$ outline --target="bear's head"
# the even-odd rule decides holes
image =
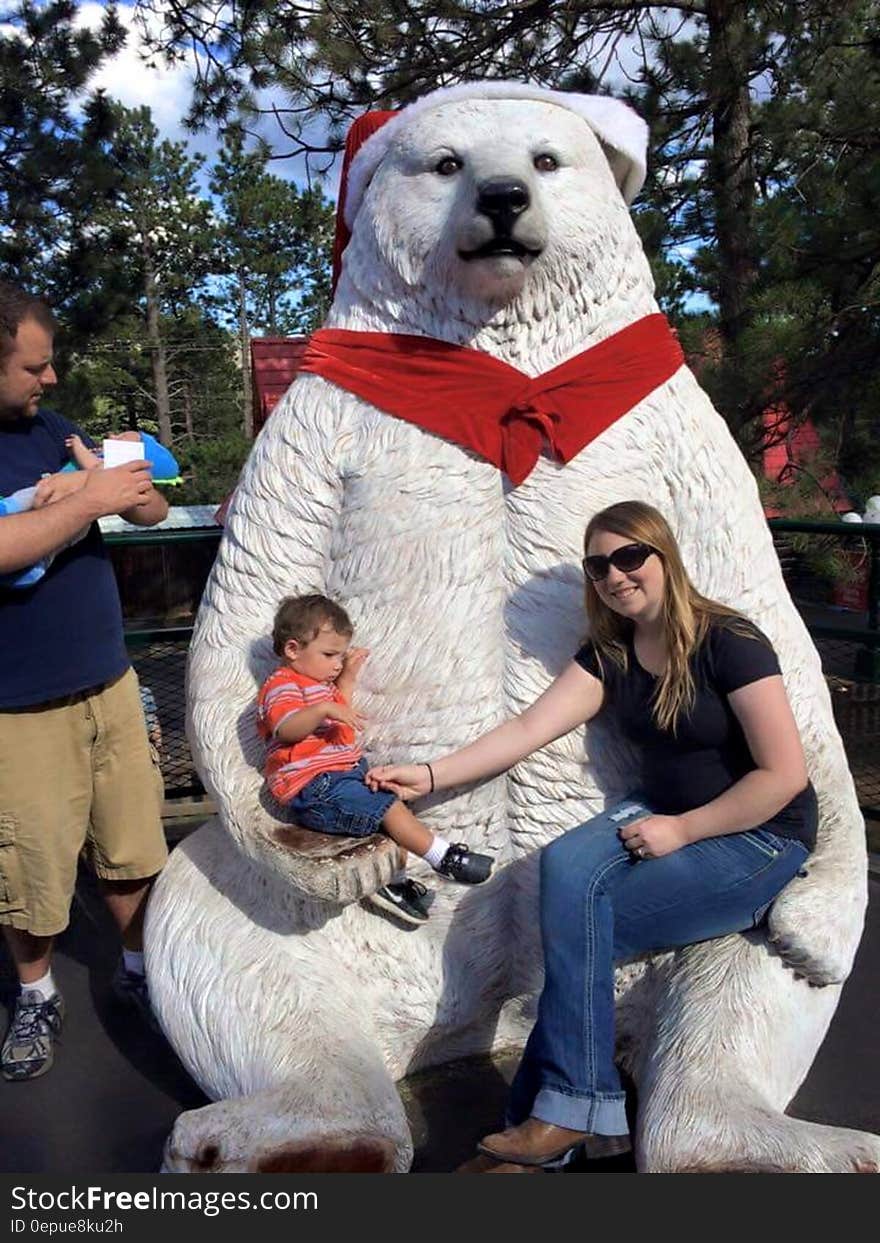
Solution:
[[[336,308],[344,313],[357,303],[379,312],[382,322],[418,331],[427,322],[479,327],[499,317],[509,322],[532,322],[566,304],[566,316],[591,314],[625,285],[651,288],[650,274],[626,206],[644,176],[644,126],[626,106],[610,100],[548,92],[506,95],[498,84],[477,84],[477,94],[468,94],[466,87],[437,92],[404,110],[366,143],[352,164],[346,212],[352,234],[345,256]],[[624,134],[623,151],[613,145],[622,122],[635,132]],[[586,115],[567,101],[587,101]],[[595,101],[600,120],[591,115],[589,101]],[[500,88],[486,96],[486,86]]]

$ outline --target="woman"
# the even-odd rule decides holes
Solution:
[[[537,1018],[512,1088],[508,1129],[483,1140],[482,1153],[515,1166],[543,1166],[565,1161],[578,1146],[597,1157],[629,1148],[623,1093],[614,1061],[614,963],[643,953],[678,947],[756,926],[782,888],[798,873],[816,841],[817,806],[775,653],[766,637],[740,614],[699,594],[687,577],[672,531],[658,510],[640,502],[623,502],[596,514],[585,532],[586,608],[592,637],[544,694],[526,711],[449,756],[425,764],[374,767],[367,779],[407,800],[502,772],[551,741],[606,710],[640,751],[642,763],[631,796],[550,844],[541,855],[541,918],[546,977]]]

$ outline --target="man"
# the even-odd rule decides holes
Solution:
[[[114,981],[115,993],[149,1015],[141,937],[144,908],[151,883],[167,855],[136,678],[126,655],[118,590],[95,519],[115,513],[138,525],[153,526],[167,516],[167,502],[153,487],[148,463],[140,461],[109,469],[59,474],[69,457],[65,439],[80,430],[61,416],[41,408],[41,398],[57,381],[52,363],[54,323],[50,310],[40,301],[6,282],[0,282],[0,496],[8,495],[41,479],[32,510],[0,518],[0,577],[55,555],[43,576],[28,587],[0,586],[0,922],[22,986],[0,1056],[3,1077],[15,1080],[31,1079],[49,1070],[63,1017],[63,1001],[53,981],[50,962],[53,938],[67,926],[79,852],[85,846],[122,936],[123,958]]]

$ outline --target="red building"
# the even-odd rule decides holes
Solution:
[[[297,372],[307,341],[306,337],[265,337],[251,339],[251,355],[254,413],[254,435],[259,432],[272,410],[291,384]]]
[[[768,447],[763,452],[763,471],[765,478],[784,487],[793,484],[797,477],[797,466],[802,465],[809,469],[811,463],[817,460],[821,447],[820,435],[809,417],[792,427],[789,412],[783,407],[769,407],[764,413],[763,420]],[[817,481],[836,513],[848,512],[853,507],[842,486],[837,472],[832,470]],[[781,507],[765,506],[767,518],[786,516]]]

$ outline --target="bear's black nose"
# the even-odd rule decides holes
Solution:
[[[477,211],[491,219],[497,232],[510,234],[515,219],[530,206],[529,190],[525,183],[518,179],[509,177],[498,177],[486,180],[479,187],[477,202]]]

